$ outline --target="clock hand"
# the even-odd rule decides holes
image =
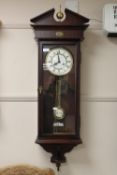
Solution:
[[[57,65],[59,63],[57,62],[56,62],[52,65]]]
[[[61,63],[59,53],[57,53],[58,57],[58,61],[53,64],[54,65],[58,65],[56,64]]]
[[[58,56],[58,63],[62,62],[60,60],[60,56],[59,52],[60,52],[59,50],[57,54]]]
[[[62,62],[60,60],[60,56],[58,54],[58,63]]]

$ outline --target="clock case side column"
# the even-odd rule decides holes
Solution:
[[[77,93],[76,98],[76,105],[77,103],[76,110],[76,115],[77,113],[76,120],[76,127],[75,125],[76,129],[77,137],[80,138],[82,144],[82,141],[80,137],[80,131],[81,123],[80,108],[80,78],[81,70],[80,72],[81,68],[81,56],[80,45],[80,41],[81,40],[77,41],[77,56],[76,57],[80,59],[77,60],[76,71],[76,83],[77,81],[76,86],[76,95]]]
[[[37,38],[38,50],[38,137],[37,135],[36,144],[38,139],[38,138],[42,136],[43,131],[43,127],[41,127],[41,125],[43,122],[43,117],[39,117],[39,116],[43,116],[43,106],[42,107],[41,103],[43,104],[43,64],[42,59],[43,61],[42,56],[42,45],[40,43],[42,42],[38,39]]]

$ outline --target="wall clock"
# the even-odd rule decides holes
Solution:
[[[58,20],[54,19],[55,10],[52,9],[32,19],[31,20],[34,31],[38,46],[38,135],[36,141],[36,143],[41,145],[45,150],[52,153],[51,162],[57,163],[56,164],[58,171],[61,164],[66,161],[64,154],[72,150],[74,146],[82,143],[80,136],[80,64],[81,60],[80,51],[80,43],[83,39],[83,35],[84,31],[88,26],[89,19],[78,14],[68,9],[65,9],[65,17],[62,12],[57,13]]]

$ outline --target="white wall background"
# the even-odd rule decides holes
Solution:
[[[1,167],[14,164],[27,163],[41,167],[50,167],[54,169],[57,175],[55,166],[49,162],[50,154],[46,152],[38,145],[34,143],[37,135],[37,104],[36,100],[37,92],[37,46],[34,38],[34,34],[30,26],[30,18],[34,17],[43,12],[54,7],[58,9],[60,2],[66,2],[63,0],[21,0],[23,1],[15,0],[0,0],[0,20],[2,21],[2,25],[0,29],[0,165]],[[83,140],[83,144],[77,147],[70,153],[66,154],[68,162],[63,164],[61,170],[60,175],[117,175],[117,77],[117,38],[107,38],[104,34],[102,28],[102,12],[104,4],[117,2],[113,0],[79,0],[78,12],[83,15],[91,19],[89,28],[85,34],[85,39],[82,44],[81,87],[81,137]]]

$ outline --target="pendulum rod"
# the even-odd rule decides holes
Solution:
[[[56,83],[56,104],[58,108],[61,108],[61,77],[58,77]]]

